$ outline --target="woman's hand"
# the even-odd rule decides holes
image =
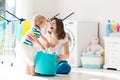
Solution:
[[[55,47],[55,44],[50,43],[50,47],[53,47],[51,48]]]

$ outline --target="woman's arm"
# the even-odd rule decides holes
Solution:
[[[64,44],[64,54],[60,54],[59,57],[59,61],[63,60],[61,59],[65,59],[69,58],[70,53],[69,52],[69,43],[67,42],[65,43]]]

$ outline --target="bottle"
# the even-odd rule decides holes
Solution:
[[[112,32],[117,32],[116,29],[116,25],[115,20],[112,20],[112,25],[111,23],[112,28]]]
[[[111,21],[109,19],[106,25],[106,36],[108,37],[110,33],[112,33],[111,25]]]
[[[120,32],[120,24],[118,22],[116,26],[117,32]]]

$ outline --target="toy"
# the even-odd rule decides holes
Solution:
[[[104,51],[103,47],[102,46],[97,43],[99,43],[99,39],[97,37],[93,37],[91,40],[91,42],[87,49],[87,53],[92,53],[94,55],[103,55]]]

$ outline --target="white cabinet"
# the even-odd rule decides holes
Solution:
[[[111,68],[115,69],[120,70],[120,37],[104,37],[105,49],[105,59],[104,68]]]

